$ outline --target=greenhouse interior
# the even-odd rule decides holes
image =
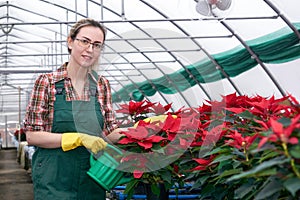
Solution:
[[[4,199],[30,200],[37,199],[120,199],[156,200],[183,199],[225,200],[238,199],[248,200],[273,199],[296,200],[300,198],[300,53],[300,16],[298,10],[300,1],[296,0],[98,0],[33,0],[29,1],[15,0],[0,0],[0,160],[0,192]],[[67,173],[58,170],[62,163],[55,165],[58,171],[50,170],[54,164],[44,166],[49,178],[38,178],[41,157],[59,152],[59,156],[74,155],[83,150],[87,156],[88,167],[84,172],[86,179],[78,180]],[[60,101],[70,105],[67,109],[55,99],[60,99],[55,76],[61,76],[64,71],[63,95],[72,95]],[[79,186],[71,189],[64,184],[66,180],[94,185],[83,194]],[[72,127],[67,127],[67,122],[60,126],[58,121],[65,117],[56,113],[70,113]],[[93,98],[96,103],[90,111],[80,110],[79,102],[92,102]],[[77,26],[74,37],[70,34],[81,20],[91,20],[100,26],[92,24]],[[73,67],[79,83],[71,77],[74,61],[79,68]],[[76,171],[74,166],[65,164],[64,171]],[[93,79],[96,86],[95,97],[90,89]],[[71,162],[78,163],[81,155],[76,155]],[[56,183],[63,189],[58,191]],[[81,118],[78,123],[76,112]],[[79,87],[82,93],[76,92]],[[93,119],[97,122],[94,128]]]

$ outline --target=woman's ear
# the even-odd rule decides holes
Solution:
[[[68,49],[72,50],[72,48],[74,40],[70,37],[68,37],[67,40]]]

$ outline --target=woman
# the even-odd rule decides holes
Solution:
[[[106,31],[102,25],[93,19],[84,19],[77,22],[72,28],[67,39],[68,50],[70,55],[69,61],[61,66],[57,71],[39,76],[35,83],[25,117],[26,138],[29,145],[33,145],[37,147],[32,160],[32,174],[34,189],[34,197],[36,200],[43,199],[62,199],[66,200],[83,199],[105,199],[105,191],[89,177],[86,173],[90,167],[89,160],[91,152],[95,154],[106,147],[107,144],[105,140],[115,141],[120,137],[112,110],[111,92],[108,80],[102,76],[98,76],[93,69],[98,63],[99,57],[105,41]]]

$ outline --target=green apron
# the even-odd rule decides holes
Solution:
[[[84,147],[77,147],[76,149],[65,152],[60,148],[53,149],[37,148],[32,160],[32,176],[34,188],[34,200],[105,200],[106,191],[90,178],[86,173],[90,167],[89,158],[90,160],[90,152]],[[60,81],[55,84],[56,90],[56,99],[54,103],[54,119],[52,129],[52,133],[78,132],[87,133],[93,135],[98,135],[102,134],[103,123],[103,119],[99,103],[97,99],[97,90],[96,83],[90,79],[90,101],[66,101],[66,96],[64,86],[64,80]]]

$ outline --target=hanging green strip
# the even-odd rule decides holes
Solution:
[[[127,101],[131,100],[140,101],[144,99],[144,95],[148,96],[152,96],[158,91],[167,94],[173,94],[178,92],[178,90],[183,91],[195,85],[196,84],[196,80],[201,83],[205,83],[214,82],[225,78],[222,74],[210,60],[207,58],[186,67],[195,78],[191,80],[190,76],[185,69],[179,70],[176,72],[168,75],[168,80],[165,76],[151,80],[152,84],[147,81],[127,85],[112,95],[113,102]],[[300,58],[300,51],[299,38],[293,33],[289,27],[285,27],[275,32],[250,41],[245,42],[252,49],[262,62],[275,64],[287,62]],[[251,58],[251,54],[242,46],[237,46],[237,47],[227,51],[212,56],[216,61],[230,77],[234,77],[256,66],[257,64],[256,60]],[[296,27],[299,32],[300,29],[300,22],[292,24]],[[173,81],[171,84],[169,80]]]

